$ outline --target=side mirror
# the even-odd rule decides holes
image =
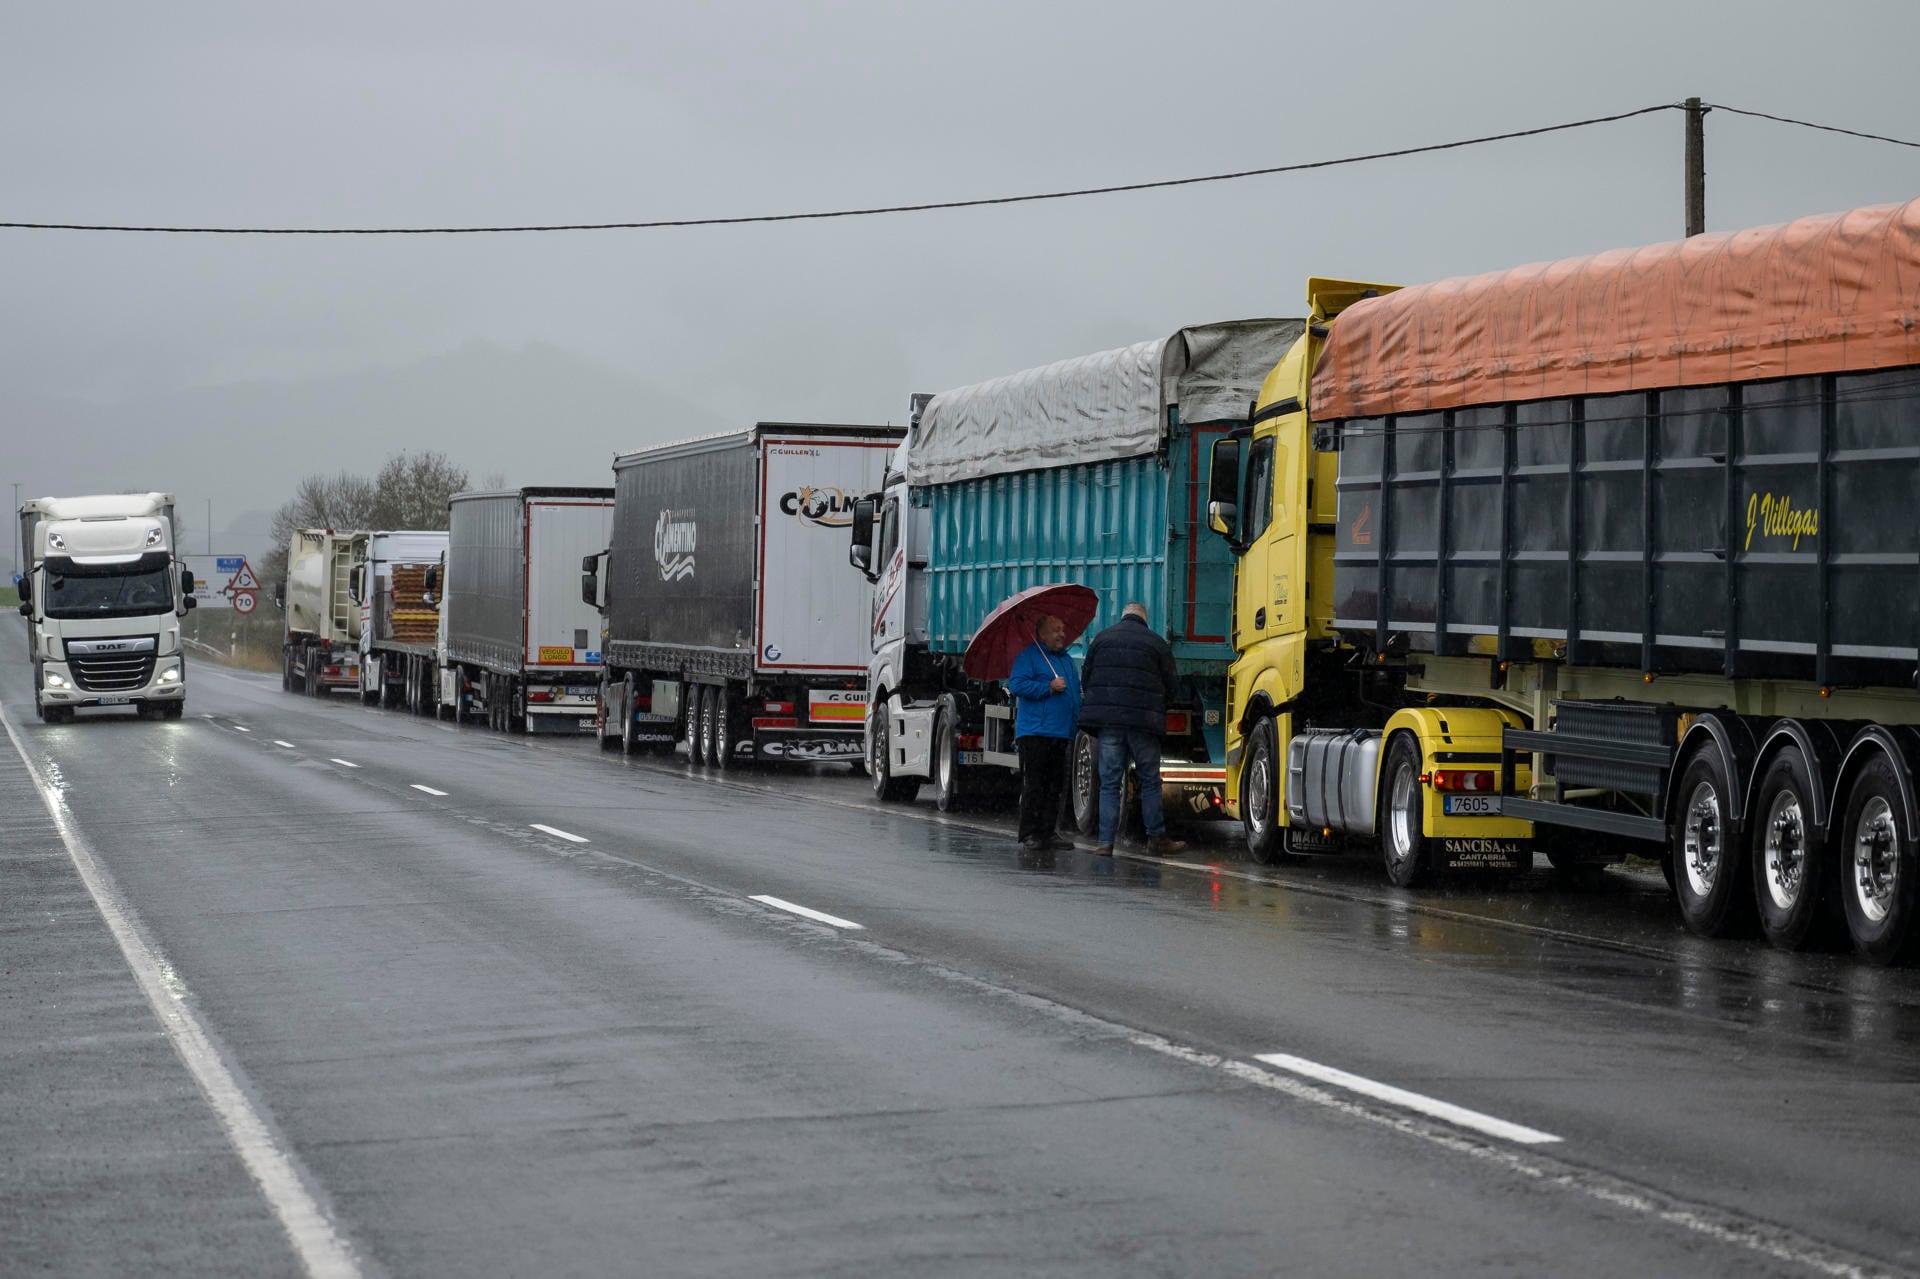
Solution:
[[[183,597],[181,613],[197,608],[198,600],[194,595],[188,594]]]
[[[180,577],[180,589],[183,596],[190,597],[194,594],[197,585],[195,577],[190,570],[182,569]]]
[[[18,611],[21,616],[31,618],[33,613],[33,606],[30,601],[24,600],[18,606]]]
[[[598,610],[601,606],[600,595],[599,564],[605,552],[584,556],[581,562],[581,594],[582,602]]]
[[[1209,529],[1224,538],[1238,550],[1239,544],[1239,501],[1241,482],[1241,439],[1230,436],[1215,442],[1212,447],[1208,480],[1207,516]]]
[[[285,582],[276,582],[273,589],[272,599],[277,608],[285,609]]]
[[[23,574],[17,584],[18,599],[23,605],[31,603],[32,598],[32,574]]]
[[[877,576],[873,566],[873,544],[874,523],[877,501],[873,496],[866,496],[855,501],[852,517],[849,562],[872,582]]]
[[[348,580],[349,596],[356,603],[364,602],[362,598],[362,585],[364,566],[356,564],[350,571]]]

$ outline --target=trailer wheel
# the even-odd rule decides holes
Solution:
[[[1098,773],[1098,751],[1096,737],[1084,731],[1076,731],[1072,741],[1069,763],[1070,770],[1068,792],[1069,815],[1074,828],[1084,835],[1093,836],[1098,834],[1101,791]]]
[[[626,695],[626,681],[612,681],[603,679],[600,696],[600,722],[598,726],[598,742],[603,751],[617,745],[623,755],[631,755],[635,747],[633,717]]]
[[[515,733],[526,733],[528,729],[528,718],[525,698],[528,690],[518,677],[507,677],[504,681],[506,693],[503,708],[506,732]]]
[[[933,731],[935,802],[936,808],[943,813],[955,811],[961,804],[962,788],[957,742],[957,728],[954,711],[950,703],[943,702],[936,712]]]
[[[739,742],[737,730],[738,705],[731,686],[724,686],[716,690],[714,710],[713,761],[721,770],[733,770],[737,762],[735,758]]]
[[[710,766],[717,763],[719,742],[718,723],[721,706],[722,690],[715,686],[709,686],[703,690],[700,725],[702,749],[702,762]]]
[[[710,716],[708,696],[710,689],[707,685],[690,686],[691,696],[687,711],[687,734],[690,762],[698,766],[707,763],[706,742],[706,729]]]
[[[894,779],[890,773],[891,757],[891,726],[884,699],[871,723],[868,735],[869,748],[868,769],[876,799],[883,802],[911,802],[916,798],[921,784],[919,779],[909,778]]]
[[[1411,735],[1400,733],[1395,735],[1382,771],[1379,834],[1384,863],[1390,881],[1400,887],[1414,887],[1427,877],[1430,870],[1429,849],[1423,826],[1419,747]]]
[[[1710,743],[1695,751],[1686,763],[1673,790],[1677,804],[1671,840],[1676,898],[1684,922],[1690,930],[1704,937],[1730,936],[1744,931],[1753,910],[1752,882],[1743,865],[1744,849],[1737,835],[1729,774],[1720,750]]]
[[[1842,900],[1849,931],[1857,953],[1871,962],[1884,965],[1902,962],[1912,950],[1915,931],[1912,926],[1920,889],[1920,866],[1914,843],[1902,834],[1903,795],[1892,763],[1880,755],[1864,766],[1851,788],[1841,827]]]
[[[1810,771],[1798,748],[1788,747],[1773,757],[1756,786],[1755,827],[1751,833],[1754,894],[1761,930],[1772,945],[1783,950],[1803,950],[1814,932],[1826,894],[1829,861],[1821,832],[1813,826],[1813,786]]]
[[[292,691],[293,679],[293,665],[291,652],[283,647],[283,661],[282,684],[283,691]]]

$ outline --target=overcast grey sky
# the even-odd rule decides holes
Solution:
[[[624,220],[802,210],[1004,194],[1281,164],[1544,124],[1688,97],[1919,138],[1911,71],[1920,4],[1890,3],[1146,3],[497,3],[456,3],[7,5],[0,23],[0,220],[307,225],[400,225]],[[1047,204],[779,226],[458,238],[218,238],[0,231],[7,304],[0,314],[0,478],[29,494],[155,487],[177,491],[198,529],[211,498],[215,527],[279,504],[303,471],[375,468],[391,450],[431,447],[517,483],[604,481],[613,451],[759,419],[900,420],[911,391],[940,389],[1216,319],[1298,313],[1309,273],[1411,282],[1676,237],[1681,229],[1681,116],[1671,113],[1566,134],[1316,173]],[[1920,152],[1719,114],[1708,118],[1708,227],[1728,229],[1920,195]]]

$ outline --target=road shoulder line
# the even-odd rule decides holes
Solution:
[[[145,935],[136,916],[77,829],[59,791],[38,771],[5,710],[0,708],[0,723],[40,796],[76,870],[168,1038],[207,1099],[231,1143],[287,1235],[307,1274],[315,1279],[358,1279],[361,1272],[355,1257],[312,1192],[296,1158],[278,1142],[266,1117],[257,1107],[192,1002],[191,994],[166,958]]]

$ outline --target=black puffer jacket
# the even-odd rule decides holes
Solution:
[[[1141,619],[1129,616],[1099,633],[1089,644],[1081,671],[1083,698],[1077,726],[1090,732],[1109,727],[1164,735],[1168,704],[1179,696],[1177,676],[1171,645]]]

